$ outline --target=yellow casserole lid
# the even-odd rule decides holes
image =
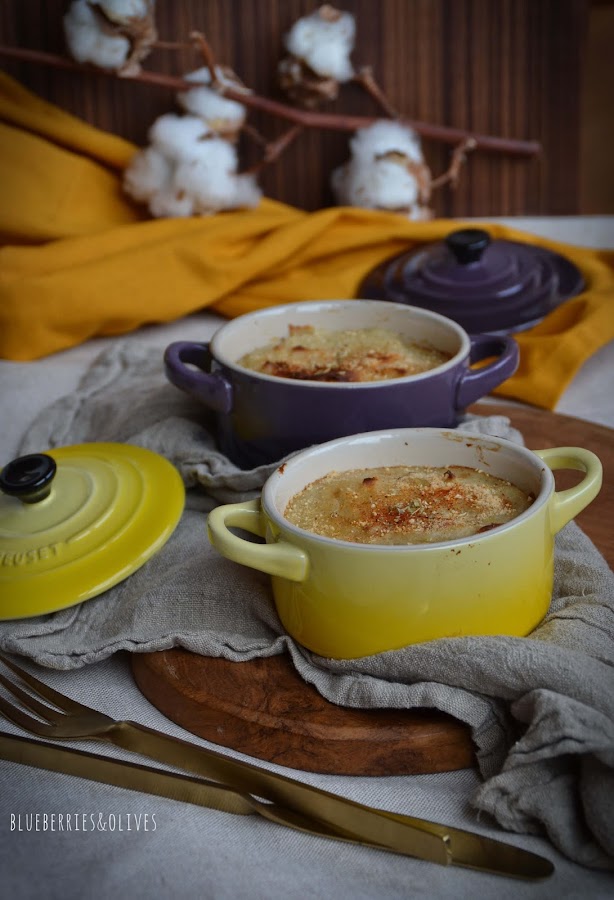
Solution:
[[[24,618],[45,614],[69,607],[100,594],[133,573],[164,545],[176,527],[183,511],[185,492],[179,473],[167,460],[157,454],[136,446],[111,443],[89,443],[55,449],[18,458],[3,468],[0,477],[0,620]]]

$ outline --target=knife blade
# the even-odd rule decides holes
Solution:
[[[240,815],[258,814],[276,823],[313,835],[383,850],[393,849],[384,843],[366,840],[358,834],[336,830],[323,823],[273,803],[266,803],[217,782],[170,772],[89,752],[46,743],[0,731],[0,758],[27,765],[213,809]],[[540,856],[483,836],[398,814],[379,811],[392,820],[422,828],[426,823],[433,828],[432,836],[438,838],[446,851],[445,864],[452,864],[515,878],[542,879],[551,875],[554,870],[552,863]],[[406,855],[416,856],[416,852],[400,850]]]

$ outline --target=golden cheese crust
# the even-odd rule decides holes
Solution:
[[[441,365],[451,359],[450,355],[428,345],[406,341],[394,332],[378,328],[334,331],[317,328],[310,325],[302,326],[290,325],[288,335],[244,355],[238,362],[246,368],[282,378],[337,382],[366,382],[393,379],[417,374]]]
[[[509,482],[473,468],[461,466],[439,467],[417,466],[395,466],[332,472],[310,484],[289,500],[284,515],[290,522],[305,530],[339,540],[370,544],[408,544],[440,542],[483,533],[518,516],[531,505],[534,498]]]

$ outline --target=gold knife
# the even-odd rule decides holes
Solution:
[[[0,732],[0,757],[15,762],[223,811],[244,815],[257,813],[274,822],[311,834],[426,859],[446,865],[451,864],[511,877],[527,879],[543,879],[552,874],[554,868],[550,861],[530,852],[476,834],[410,817],[377,810],[383,817],[381,839],[365,839],[362,830],[355,834],[350,827],[339,829],[273,802],[265,802],[220,783],[161,770],[80,750],[62,747]],[[425,835],[424,847],[429,855],[423,857],[414,843],[411,848],[390,846],[385,820],[414,826]],[[361,805],[346,801],[360,810]]]
[[[550,876],[554,868],[550,861],[522,849],[463,830],[400,814],[390,813],[317,788],[242,760],[238,760],[155,730],[136,722],[111,720],[112,724],[99,736],[115,745],[171,766],[227,784],[240,791],[257,795],[324,825],[340,836],[400,853],[444,865],[457,865],[518,878],[540,879]]]

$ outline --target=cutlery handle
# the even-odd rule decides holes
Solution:
[[[362,843],[356,839],[339,835],[334,830],[294,812],[240,793],[227,786],[210,781],[111,758],[91,752],[49,744],[0,731],[0,759],[136,791],[237,815],[258,815],[277,824],[318,836],[355,843]]]
[[[248,798],[226,786],[180,774],[167,772],[138,764],[110,758],[90,752],[49,744],[0,731],[0,758],[10,761],[141,792],[164,797],[238,815],[253,815],[256,811]]]

